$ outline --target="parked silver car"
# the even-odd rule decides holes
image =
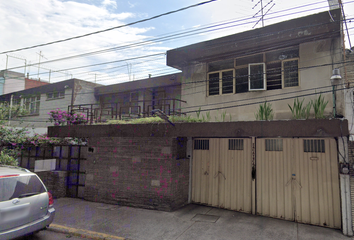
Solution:
[[[51,194],[47,190],[43,183],[36,174],[29,171],[29,170],[17,167],[6,166],[0,165],[0,240],[6,240],[26,235],[44,229],[52,223],[55,215],[55,210],[53,207],[53,199]]]

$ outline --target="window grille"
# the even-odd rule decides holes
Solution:
[[[325,151],[325,144],[324,140],[317,140],[311,139],[313,140],[304,140],[304,152],[317,152],[324,153]]]
[[[194,150],[209,150],[209,140],[194,140]]]
[[[266,151],[283,151],[283,139],[266,139],[265,141],[265,145]]]
[[[244,143],[243,139],[229,139],[229,150],[243,150],[244,148]]]

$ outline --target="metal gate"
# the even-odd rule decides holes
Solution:
[[[339,178],[336,141],[334,139],[277,138],[273,139],[256,139],[256,162],[257,214],[305,223],[334,228],[341,228]]]
[[[211,138],[209,139],[194,139],[193,144],[193,158],[192,191],[192,201],[217,207],[246,212],[251,212],[252,208],[252,203],[251,199],[252,193],[252,156],[251,139],[240,139],[232,138],[228,139],[220,138],[222,139]]]

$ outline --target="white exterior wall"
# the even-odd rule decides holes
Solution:
[[[202,110],[217,108],[221,110],[210,110],[211,117],[211,121],[216,121],[215,117],[221,119],[221,112],[226,111],[227,113],[226,120],[229,121],[231,115],[232,121],[244,121],[255,120],[255,114],[259,106],[260,102],[275,100],[285,98],[292,98],[285,100],[271,102],[274,113],[274,119],[291,119],[292,117],[288,104],[293,105],[294,97],[299,96],[302,101],[301,95],[318,93],[324,91],[328,92],[322,94],[328,103],[324,114],[332,117],[333,105],[330,77],[332,76],[332,63],[341,62],[341,43],[339,39],[328,39],[300,44],[299,49],[299,86],[282,89],[249,92],[243,93],[221,95],[207,96],[207,63],[201,63],[187,67],[183,69],[182,92],[182,99],[188,102],[182,105],[183,111],[189,114],[196,116],[195,112],[202,106]],[[343,114],[344,107],[342,94],[337,93],[337,113]],[[318,95],[305,96],[305,104],[313,99],[317,98]],[[204,116],[209,110],[201,112]],[[324,64],[328,65],[320,67],[315,67]],[[339,66],[333,65],[333,69]]]
[[[3,94],[5,94],[23,90],[25,89],[25,76],[23,73],[19,73],[10,71],[2,71],[2,74],[5,80],[4,82],[3,89]]]
[[[65,97],[63,98],[47,100],[47,93],[42,93],[41,95],[40,102],[39,115],[34,115],[22,118],[25,122],[21,123],[17,121],[11,124],[11,125],[15,125],[16,124],[22,127],[36,127],[34,128],[53,126],[53,125],[54,124],[49,122],[49,116],[48,112],[59,108],[61,110],[67,111],[68,107],[71,103],[71,94],[72,90],[68,88],[66,89],[65,90]]]

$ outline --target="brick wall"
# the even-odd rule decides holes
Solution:
[[[66,196],[67,182],[67,172],[65,171],[44,171],[42,172],[36,172],[36,173],[40,178],[43,182],[47,188],[48,191],[52,194],[55,199],[59,198],[64,197]]]
[[[89,138],[89,148],[94,151],[88,154],[87,159],[85,189],[84,199],[92,201],[147,208],[169,211],[173,210],[187,203],[188,199],[189,165],[189,159],[180,159],[176,160],[177,150],[176,146],[177,142],[176,138],[166,137],[100,137],[100,138]]]

